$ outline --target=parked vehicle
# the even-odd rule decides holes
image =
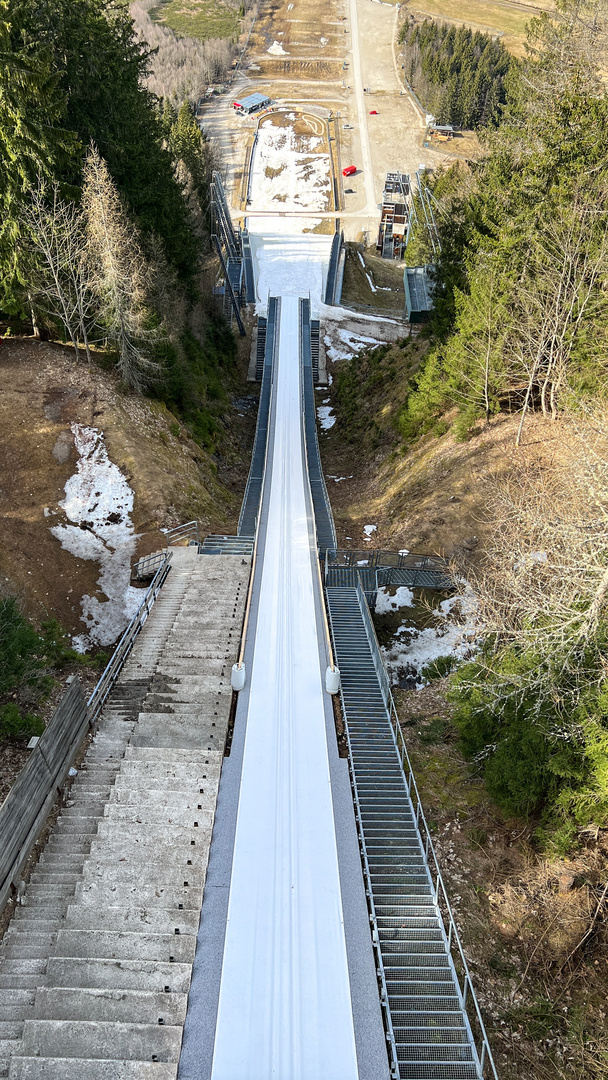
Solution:
[[[378,115],[378,114],[377,110],[373,109],[374,110],[370,110],[370,115]]]
[[[346,177],[354,175],[357,171],[357,166],[351,165],[346,167],[342,170],[342,174]]]

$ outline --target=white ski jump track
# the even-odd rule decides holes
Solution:
[[[239,805],[234,851],[212,1076],[214,1080],[353,1080],[358,1076],[334,825],[315,606],[316,543],[309,515],[310,496],[303,443],[299,351],[299,297],[282,296],[273,401],[274,432],[269,452],[271,483]]]
[[[260,311],[265,310],[269,294],[280,298],[266,483],[270,483],[267,518],[260,525],[263,562],[236,830],[211,1080],[357,1080],[358,1073],[324,712],[324,689],[317,631],[315,592],[318,588],[316,542],[304,445],[300,361],[299,297],[310,296],[313,312],[320,312],[332,237],[298,232],[307,222],[249,219]]]

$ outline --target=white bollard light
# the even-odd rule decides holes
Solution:
[[[235,692],[239,692],[244,688],[246,680],[246,669],[244,663],[240,665],[235,663],[232,667],[231,674],[231,684],[232,688]]]
[[[325,681],[325,687],[327,692],[331,695],[336,695],[340,689],[340,672],[337,667],[332,668],[328,666],[326,670]]]

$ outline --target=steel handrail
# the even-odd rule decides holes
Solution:
[[[174,542],[192,535],[199,542],[198,520],[194,520],[165,531],[166,548],[168,548]]]
[[[87,707],[89,723],[93,724],[101,711],[132,648],[135,640],[147,619],[161,587],[169,573],[172,556],[172,552],[166,551],[163,555],[163,560],[147,590],[140,606],[130,622],[91,695],[87,703]]]
[[[365,561],[366,569],[374,569],[378,567],[394,569],[405,569],[448,572],[448,562],[440,556],[413,552],[401,553],[385,549],[351,549],[327,548],[327,555],[328,570],[333,566],[357,569],[357,563]]]
[[[163,549],[142,557],[135,563],[133,567],[136,577],[141,577],[150,567],[164,558],[166,554],[166,549]]]
[[[439,892],[448,917],[447,941],[449,953],[453,963],[453,947],[455,942],[457,957],[463,969],[463,986],[460,985],[460,976],[454,965],[464,1012],[468,1017],[467,1000],[472,1001],[481,1036],[481,1055],[477,1048],[475,1036],[471,1030],[482,1072],[488,1062],[494,1080],[498,1080],[497,1072],[464,952],[435,851],[429,827],[426,820],[401,725],[397,712],[374,626],[359,574],[356,589],[375,668],[378,675],[381,691],[386,705],[395,743],[415,816],[417,826],[424,844],[426,861],[430,873],[429,854],[432,858],[434,883],[435,903],[439,905]],[[416,802],[412,797],[413,791]]]

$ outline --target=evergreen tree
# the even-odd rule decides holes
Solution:
[[[175,177],[171,155],[164,146],[154,97],[143,87],[149,67],[149,54],[146,46],[136,39],[127,6],[113,0],[22,0],[24,32],[44,49],[59,92],[63,94],[65,127],[75,133],[83,147],[94,143],[107,165],[111,176],[144,234],[155,233],[161,237],[168,258],[184,281],[191,281],[196,258],[197,242],[190,228],[180,186]],[[82,160],[69,162],[56,178],[80,187]]]
[[[49,54],[25,29],[23,8],[0,0],[0,303],[7,310],[18,310],[27,281],[27,273],[21,250],[22,231],[21,212],[29,192],[36,187],[39,176],[50,178],[69,167],[76,159],[77,139],[64,128],[66,108],[57,73],[53,70]]]

